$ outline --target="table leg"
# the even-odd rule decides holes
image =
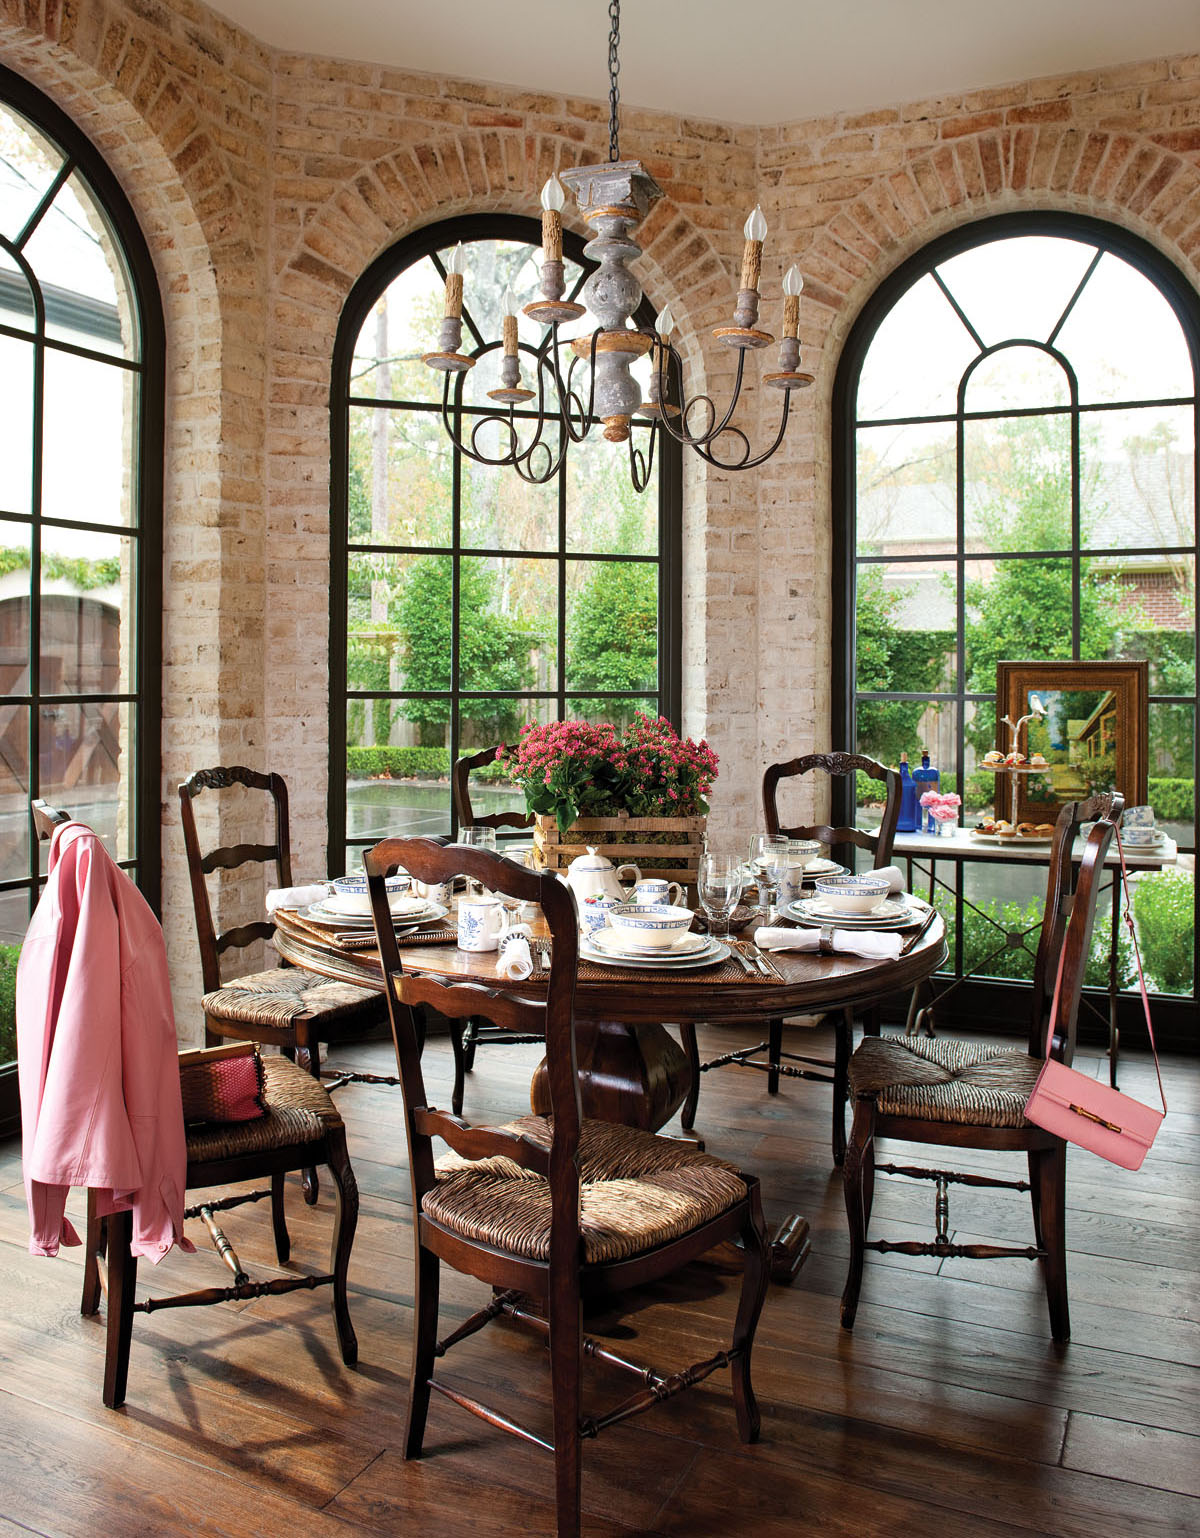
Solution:
[[[1121,884],[1119,870],[1114,869],[1111,886],[1112,890],[1111,937],[1108,984],[1109,1030],[1108,1050],[1110,1085],[1116,1090],[1119,1057],[1118,997],[1119,991],[1119,949]]]

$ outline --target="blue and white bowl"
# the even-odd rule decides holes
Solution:
[[[864,914],[872,912],[887,899],[889,891],[889,880],[867,873],[859,873],[816,878],[814,885],[819,898],[831,907],[848,914]]]
[[[689,930],[694,915],[686,908],[664,904],[619,903],[608,910],[608,923],[627,942],[641,948],[669,949],[675,946]]]
[[[358,913],[370,915],[371,910],[368,883],[365,875],[348,875],[335,878],[331,882],[337,902],[336,906],[345,913]],[[385,878],[385,884],[390,906],[399,898],[408,892],[411,882],[409,875],[398,874]]]

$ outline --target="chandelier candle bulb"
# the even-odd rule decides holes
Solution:
[[[464,281],[463,275],[464,259],[462,244],[458,242],[447,263],[446,272],[444,314],[446,318],[461,319]]]
[[[550,177],[544,185],[541,192],[542,216],[542,238],[543,260],[547,262],[562,262],[562,227],[561,210],[564,206],[565,192],[556,177]]]
[[[516,300],[511,287],[506,287],[503,298],[503,353],[505,358],[516,358],[518,350],[517,307]]]
[[[798,267],[794,264],[788,268],[783,281],[784,300],[783,323],[782,331],[784,339],[798,339],[800,298],[803,288],[803,279]]]

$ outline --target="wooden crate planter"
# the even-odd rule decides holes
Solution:
[[[582,818],[570,826],[564,835],[560,833],[554,816],[538,815],[534,824],[534,848],[537,865],[552,870],[563,870],[590,846],[617,865],[627,862],[635,863],[645,875],[652,875],[695,888],[706,823],[705,816],[644,818],[621,815],[605,818]]]

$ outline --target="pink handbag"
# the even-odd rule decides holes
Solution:
[[[1151,1146],[1167,1110],[1138,943],[1129,904],[1128,880],[1118,827],[1116,834],[1124,902],[1124,918],[1132,941],[1145,1014],[1154,1059],[1162,1108],[1161,1112],[1049,1057],[1057,1020],[1066,944],[1060,958],[1045,1047],[1046,1059],[1024,1110],[1027,1120],[1057,1136],[1089,1150],[1107,1160],[1130,1170],[1138,1170]]]

